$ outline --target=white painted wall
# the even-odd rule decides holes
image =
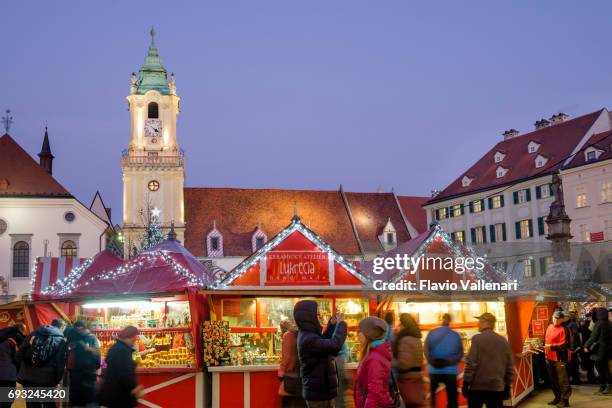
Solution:
[[[72,234],[73,239],[78,240],[78,257],[90,257],[96,254],[105,247],[104,233],[107,227],[105,223],[77,200],[72,198],[0,198],[0,216],[7,224],[8,228],[0,237],[0,275],[7,280],[9,287],[9,294],[20,296],[30,291],[30,277],[24,278],[12,278],[12,243],[22,239],[30,243],[30,272],[35,263],[35,259],[45,255],[45,241],[47,241],[47,256],[60,256],[61,234]],[[64,218],[64,214],[69,211],[73,212],[76,216],[75,221],[67,222]]]

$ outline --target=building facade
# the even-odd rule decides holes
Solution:
[[[605,108],[598,111],[569,120],[563,113],[536,122],[534,131],[521,135],[514,129],[505,132],[502,140],[491,149],[464,173],[443,190],[428,201],[425,206],[428,222],[437,222],[456,239],[473,245],[482,253],[487,255],[492,263],[505,267],[509,265],[521,266],[525,278],[535,278],[546,273],[552,263],[550,243],[546,238],[548,232],[545,220],[554,199],[551,187],[552,174],[563,169],[581,152],[593,135],[608,131],[612,128],[610,114]]]
[[[46,131],[38,163],[7,133],[0,138],[0,300],[4,303],[20,297],[30,292],[33,266],[37,257],[48,256],[79,258],[92,256],[105,248],[107,238],[112,232],[111,225],[84,205],[67,191],[52,175],[53,156],[51,152],[48,134]]]
[[[168,80],[167,70],[162,66],[158,51],[154,41],[155,32],[151,30],[152,40],[143,66],[137,75],[132,73],[130,94],[126,97],[130,114],[130,141],[127,149],[123,152],[121,162],[123,181],[123,221],[122,230],[125,255],[131,254],[139,247],[144,230],[144,221],[151,211],[159,220],[163,229],[168,229],[173,222],[179,239],[183,240],[184,230],[184,199],[183,195],[184,173],[184,155],[177,142],[176,125],[180,107],[173,73]]]

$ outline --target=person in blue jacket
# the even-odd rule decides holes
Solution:
[[[428,371],[430,379],[432,406],[435,406],[435,393],[440,383],[444,383],[447,393],[447,408],[458,408],[457,377],[459,373],[459,363],[462,359],[464,355],[463,344],[461,338],[458,333],[449,327],[451,320],[451,315],[447,313],[443,315],[442,326],[431,331],[428,335],[425,341],[425,354],[428,364]]]

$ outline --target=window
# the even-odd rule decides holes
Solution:
[[[69,211],[64,214],[64,218],[66,222],[72,222],[74,221],[76,217],[74,213],[70,211]]]
[[[219,250],[220,247],[219,242],[219,237],[211,237],[211,248],[214,252],[215,251]]]
[[[593,161],[597,159],[597,153],[595,150],[591,150],[586,153],[586,160],[589,161]]]
[[[158,104],[154,102],[150,102],[148,105],[148,116],[146,116],[150,119],[158,119],[159,117],[159,111]]]
[[[155,180],[151,180],[148,184],[148,189],[153,192],[158,191],[160,186],[160,185],[159,181]]]
[[[541,257],[540,260],[540,276],[545,274],[550,271],[551,271],[553,263],[553,258],[552,256],[549,256],[545,257]]]
[[[393,245],[395,242],[394,233],[392,232],[388,232],[386,235],[386,240],[388,245]]]
[[[537,152],[540,146],[540,144],[533,141],[531,141],[528,145],[528,153],[533,153]]]
[[[484,210],[483,205],[483,200],[477,200],[471,202],[471,208],[473,213],[477,213],[482,211]]]
[[[546,221],[546,217],[542,216],[544,217],[538,217],[538,234],[541,235],[548,235],[548,224]]]
[[[536,186],[536,198],[538,199],[547,198],[551,196],[551,192],[550,185],[548,184],[542,184],[544,185],[540,185]]]
[[[13,249],[13,277],[29,277],[29,267],[30,247],[28,243],[24,241],[19,241],[14,244]]]
[[[604,234],[605,240],[612,240],[612,219],[608,219],[604,221]]]
[[[504,154],[500,152],[496,152],[494,158],[495,163],[500,163],[505,158],[505,154]]]
[[[520,190],[513,193],[513,196],[514,204],[522,204],[531,201],[531,193],[530,189],[524,189]]]
[[[6,232],[7,228],[7,224],[5,220],[1,219],[0,220],[0,236],[1,236]]]
[[[466,187],[470,185],[472,181],[472,179],[470,177],[466,176],[464,176],[462,180],[462,187]]]
[[[498,196],[489,197],[489,209],[496,209],[500,208],[504,206],[504,200],[503,195],[496,195]]]
[[[612,181],[602,181],[601,186],[601,202],[604,203],[608,203],[612,202]]]
[[[451,208],[451,217],[457,217],[463,215],[464,211],[464,207],[463,204],[456,204],[458,205],[453,205]]]
[[[443,207],[436,210],[436,219],[439,220],[448,218],[448,209],[449,208]]]
[[[499,178],[504,177],[508,170],[504,168],[501,166],[499,166],[496,171],[496,177]]]
[[[541,155],[538,155],[535,160],[535,164],[536,168],[540,168],[544,166],[547,162],[549,160],[545,157]]]
[[[590,276],[592,273],[592,265],[591,260],[584,260],[582,263],[582,270],[585,275]]]
[[[576,189],[576,204],[578,208],[586,207],[587,205],[587,198],[585,189],[581,187],[580,187]]]
[[[534,264],[533,266],[534,261],[532,257],[528,257],[523,260],[524,268],[524,277],[527,278],[533,278],[535,275],[535,271]]]
[[[455,232],[451,234],[451,238],[455,241],[458,242],[465,243],[465,235],[464,231],[455,231]]]
[[[472,243],[479,244],[486,243],[486,234],[485,230],[486,230],[484,226],[478,226],[480,227],[475,227],[471,229],[471,239]]]
[[[77,246],[75,242],[71,240],[67,240],[62,244],[60,254],[61,257],[72,258],[76,258],[77,256]]]
[[[533,236],[533,227],[532,220],[530,219],[520,221],[516,222],[515,227],[516,231],[516,238],[518,239],[522,239],[529,238]]]
[[[264,246],[265,242],[265,241],[264,237],[257,237],[256,240],[256,250],[257,250],[261,249]]]
[[[496,223],[498,224],[491,225],[490,228],[490,240],[492,243],[497,242],[501,242],[506,241],[506,230],[505,223]]]
[[[590,242],[590,228],[588,224],[580,224],[579,226],[580,236],[582,241],[585,242]]]

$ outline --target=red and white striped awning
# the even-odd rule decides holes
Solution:
[[[42,290],[53,284],[57,281],[62,279],[68,275],[72,269],[82,264],[87,258],[55,257],[41,257],[37,259],[36,273],[34,284],[33,293],[40,294]]]

